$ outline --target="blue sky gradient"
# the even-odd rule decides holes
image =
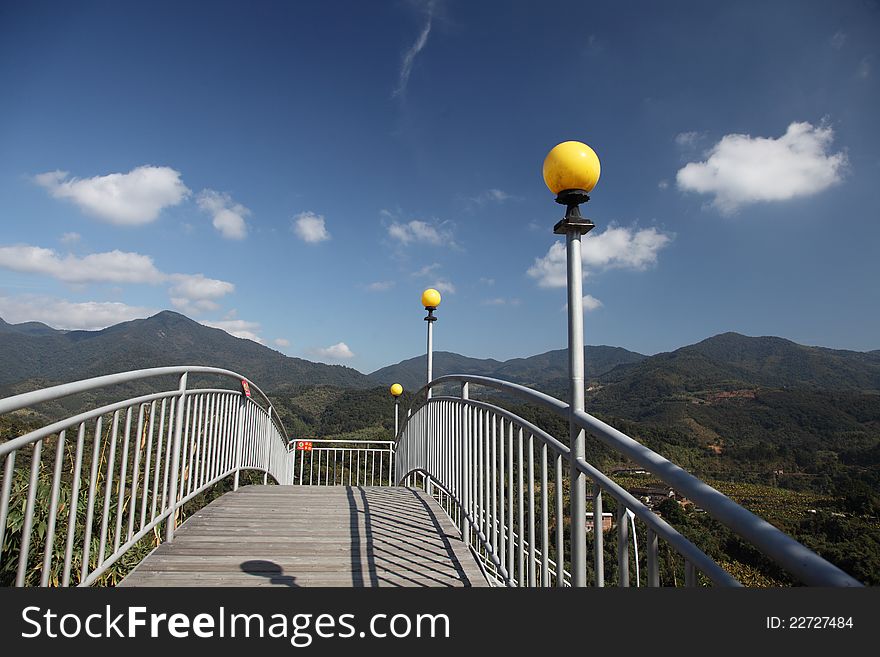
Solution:
[[[585,240],[587,343],[618,345],[648,354],[670,350],[723,331],[782,336],[802,343],[861,350],[880,348],[880,226],[878,106],[880,8],[876,2],[540,2],[162,2],[0,3],[0,316],[9,321],[39,320],[60,328],[97,328],[168,308],[262,342],[286,354],[373,370],[424,351],[421,290],[437,284],[443,292],[435,348],[500,360],[564,347],[566,322],[552,227],[562,214],[540,177],[543,157],[554,144],[571,138],[589,143],[601,157],[602,175],[584,211],[598,226]]]

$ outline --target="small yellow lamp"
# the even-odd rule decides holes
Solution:
[[[390,392],[394,399],[394,434],[396,439],[399,429],[399,398],[403,392],[403,387],[398,382],[390,386]]]
[[[566,234],[571,231],[575,231],[582,235],[594,228],[593,222],[581,216],[579,205],[589,201],[589,192],[593,190],[599,179],[601,167],[598,157],[593,149],[584,143],[576,141],[568,141],[558,144],[550,150],[543,163],[543,176],[545,184],[556,196],[556,202],[566,206],[566,215],[554,228],[554,234]]]
[[[436,309],[441,304],[441,295],[436,289],[428,288],[422,293],[421,300],[423,306],[428,310]]]
[[[403,394],[403,388],[400,384],[396,383],[390,387],[390,392],[392,396],[396,398]]]

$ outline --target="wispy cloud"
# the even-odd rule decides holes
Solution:
[[[481,302],[481,305],[488,306],[517,306],[521,304],[521,299],[517,298],[509,298],[498,297],[494,298],[486,299]]]
[[[777,138],[754,137],[741,134],[727,134],[710,150],[706,161],[689,163],[677,172],[676,181],[681,190],[714,195],[713,205],[723,214],[732,215],[742,206],[757,202],[780,201],[817,194],[841,181],[847,161],[845,152],[831,153],[830,146],[833,139],[833,129],[827,126],[814,126],[808,122],[790,123],[785,134]]]
[[[397,87],[392,91],[392,97],[403,97],[404,98],[416,56],[423,50],[427,43],[431,31],[435,8],[435,0],[429,0],[423,7],[426,15],[425,19],[425,23],[414,44],[406,51],[403,57],[399,73],[399,79]]]
[[[68,245],[76,243],[81,240],[81,234],[74,232],[67,232],[62,235],[60,239],[61,243]]]
[[[291,230],[301,239],[307,243],[314,244],[329,240],[331,236],[327,230],[324,216],[310,211],[306,211],[296,215],[293,219]]]
[[[394,287],[395,283],[394,281],[377,281],[369,284],[365,286],[366,290],[370,292],[381,292],[389,290]]]
[[[456,287],[450,280],[443,278],[438,279],[432,284],[429,286],[435,289],[442,293],[449,293],[451,294],[456,292]]]
[[[277,338],[273,340],[273,344],[278,347],[285,348],[289,347],[291,343],[289,340],[282,338]]]
[[[213,225],[225,239],[243,240],[247,234],[247,226],[245,218],[252,213],[249,209],[233,200],[229,194],[219,192],[209,189],[205,189],[198,196],[197,203],[200,209],[212,215],[213,219]]]
[[[179,172],[169,167],[140,166],[127,173],[115,173],[83,179],[71,178],[66,171],[54,171],[40,174],[34,177],[35,182],[46,189],[54,197],[72,202],[85,212],[111,224],[135,226],[153,222],[164,208],[177,205],[189,195],[190,191],[181,181]]]

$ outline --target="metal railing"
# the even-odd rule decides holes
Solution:
[[[566,403],[529,388],[486,377],[463,375],[439,376],[420,391],[397,436],[395,483],[420,484],[435,495],[461,530],[462,536],[483,564],[489,578],[506,586],[570,586],[571,557],[569,527],[572,490],[568,468],[584,474],[593,484],[587,495],[587,533],[592,535],[592,581],[599,587],[605,585],[605,535],[616,538],[615,576],[618,586],[660,586],[661,546],[666,560],[676,554],[685,587],[705,584],[740,586],[734,577],[651,509],[583,458],[571,464],[570,449],[537,426],[500,407],[469,398],[469,385],[479,385],[519,397],[574,423],[616,453],[650,472],[805,584],[825,586],[862,586],[859,582],[718,491],[626,435],[585,412],[571,413]],[[461,385],[461,397],[425,395],[429,388],[452,384]],[[613,531],[605,526],[604,504],[606,496],[614,501],[616,521]],[[637,526],[645,540],[636,541]]]
[[[186,366],[155,368],[116,374],[60,385],[0,400],[0,416],[78,394],[148,380],[171,376],[177,377],[177,388],[115,402],[56,421],[0,444],[0,461],[5,459],[0,481],[0,574],[5,584],[50,586],[90,585],[101,579],[130,549],[153,532],[155,544],[162,540],[158,527],[165,522],[165,541],[171,541],[183,506],[231,474],[238,489],[241,470],[263,471],[263,484],[271,477],[276,483],[292,483],[295,463],[289,452],[286,431],[265,394],[240,374],[219,368]],[[236,389],[188,388],[188,376],[207,375],[235,381]],[[241,389],[243,382],[262,399],[258,401]]]
[[[294,449],[291,453],[293,476],[290,483],[301,485],[391,486],[394,460],[393,441],[378,441],[334,440],[320,439],[306,441],[311,448],[306,450]]]

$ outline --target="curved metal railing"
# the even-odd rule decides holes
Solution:
[[[36,404],[57,401],[79,393],[106,389],[145,379],[175,376],[179,384],[175,389],[143,395],[80,412],[0,443],[0,460],[5,460],[0,480],[0,578],[4,584],[49,586],[92,585],[152,532],[154,544],[162,540],[158,527],[165,522],[165,541],[172,541],[184,505],[232,474],[237,489],[241,470],[258,470],[279,483],[292,483],[294,470],[284,426],[265,394],[247,378],[227,369],[194,366],[145,369],[93,378],[0,399],[0,416],[26,418]],[[209,375],[235,381],[235,389],[187,387],[189,376]],[[54,460],[43,458],[54,451]]]
[[[396,438],[396,483],[410,482],[415,474],[423,479],[426,490],[435,493],[495,582],[510,586],[568,586],[571,553],[565,528],[570,521],[569,448],[535,425],[498,406],[469,399],[469,385],[479,385],[516,396],[543,407],[583,429],[618,454],[636,463],[740,536],[805,584],[824,586],[862,586],[855,579],[710,486],[628,436],[585,412],[570,413],[568,404],[542,393],[516,384],[481,376],[450,375],[439,377],[420,390]],[[698,586],[702,578],[718,586],[740,586],[736,579],[665,520],[587,461],[578,458],[574,467],[593,483],[588,497],[587,532],[592,533],[593,581],[598,586],[605,585],[605,535],[612,525],[612,514],[603,513],[603,496],[611,497],[616,508],[616,577],[618,585],[660,586],[660,540],[681,558],[685,586]],[[461,385],[461,397],[422,395],[427,389],[452,383]],[[646,567],[645,578],[641,577],[636,532],[636,519],[644,526],[643,554]]]

